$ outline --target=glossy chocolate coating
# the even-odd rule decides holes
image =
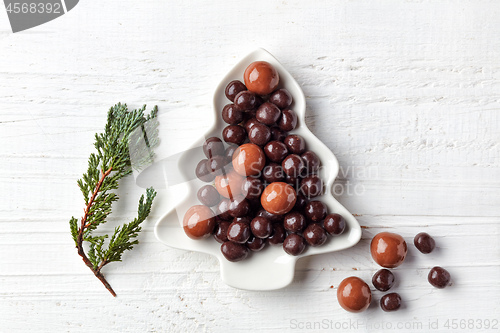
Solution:
[[[213,186],[209,185],[205,185],[199,189],[197,193],[197,196],[199,200],[202,204],[207,206],[210,207],[214,206],[218,204],[220,200],[220,196],[218,192]]]
[[[290,255],[295,256],[300,255],[304,251],[306,247],[306,243],[303,237],[297,234],[292,233],[286,237],[283,243],[283,248],[286,253]]]
[[[233,222],[241,222],[250,225],[252,218],[250,216],[246,215],[246,216],[235,217],[233,218]]]
[[[284,109],[289,107],[292,103],[293,99],[292,100],[292,95],[285,89],[278,89],[271,94],[269,98],[269,101],[281,109]]]
[[[279,75],[275,68],[269,63],[264,61],[257,61],[250,64],[246,69],[244,73],[244,81],[247,89],[260,95],[267,95],[274,91],[277,87],[279,83]]]
[[[226,164],[232,164],[232,161],[234,153],[237,149],[239,146],[234,144],[230,144],[226,149],[224,153],[224,156],[226,160]]]
[[[291,212],[285,215],[283,223],[284,228],[288,231],[298,233],[303,231],[307,224],[307,222],[305,218],[301,213],[294,211]]]
[[[286,237],[286,232],[282,224],[280,223],[274,223],[273,226],[273,231],[271,235],[268,239],[269,244],[274,245],[282,244],[284,241]]]
[[[261,123],[254,117],[252,117],[245,121],[244,126],[245,129],[247,133],[249,133],[251,128],[256,124]]]
[[[407,254],[407,245],[404,239],[400,235],[392,233],[386,232],[381,232],[375,236],[372,240],[370,248],[371,248],[371,254],[374,260],[381,266],[387,268],[393,268],[398,266],[402,264]]]
[[[294,210],[302,213],[308,201],[302,193],[298,193],[296,203],[294,207]]]
[[[314,152],[310,151],[305,151],[301,156],[304,162],[306,170],[308,174],[312,174],[316,173],[319,169],[320,165],[320,161],[318,157]]]
[[[271,103],[267,102],[264,102],[257,110],[256,115],[256,119],[260,122],[266,125],[270,126],[276,124],[281,115],[281,112],[279,108],[275,105]]]
[[[250,142],[260,146],[264,146],[271,138],[271,131],[269,127],[261,123],[257,123],[252,126],[248,132],[248,137]]]
[[[281,182],[285,180],[284,175],[283,169],[282,169],[281,165],[280,165],[276,163],[270,163],[264,167],[262,174],[263,179],[268,183],[279,182]]]
[[[397,293],[391,293],[384,295],[380,300],[380,306],[383,311],[388,312],[395,311],[399,309],[401,305],[401,298],[399,294]]]
[[[224,153],[224,145],[221,139],[217,137],[210,137],[204,142],[203,147],[203,151],[206,157],[209,158],[216,156],[222,156]]]
[[[383,268],[385,269],[381,269],[374,274],[372,278],[372,283],[377,290],[384,291],[384,292],[389,290],[394,285],[395,279],[393,274],[390,270]]]
[[[297,135],[287,135],[289,136],[285,137],[284,142],[290,152],[294,154],[299,154],[299,155],[305,152],[306,146],[305,141],[301,136]]]
[[[193,239],[198,239],[205,238],[211,235],[216,223],[215,216],[211,209],[206,206],[202,205],[195,205],[188,209],[183,219],[183,228],[187,236]]]
[[[251,200],[256,199],[260,199],[260,197],[264,188],[264,186],[262,182],[259,178],[247,177],[242,184],[242,188],[241,192],[246,198]]]
[[[285,144],[279,141],[274,140],[276,141],[271,141],[265,145],[264,150],[264,152],[268,159],[273,162],[277,163],[281,163],[283,160],[288,154],[288,150]]]
[[[238,124],[244,120],[244,115],[243,111],[239,110],[235,105],[231,103],[224,106],[224,107],[221,114],[224,121],[225,122],[231,125],[235,125]]]
[[[422,253],[426,254],[430,253],[434,250],[435,246],[435,242],[433,238],[428,234],[424,232],[417,234],[414,239],[414,244],[417,249]]]
[[[431,269],[428,275],[428,280],[431,285],[435,287],[440,289],[444,288],[449,285],[451,281],[451,277],[449,272],[445,269],[441,267],[437,266]]]
[[[248,215],[250,211],[250,206],[249,202],[242,196],[240,195],[235,197],[234,198],[230,204],[230,210],[229,212],[231,216],[236,217],[242,217]]]
[[[246,137],[246,132],[244,128],[238,125],[227,125],[223,130],[223,138],[225,142],[240,145],[245,141]]]
[[[226,159],[223,155],[218,155],[208,159],[207,163],[208,169],[210,172],[217,176],[222,174],[224,166],[226,165]]]
[[[273,230],[273,228],[272,224],[269,219],[261,216],[257,216],[251,221],[250,226],[251,230],[254,236],[259,238],[263,238],[263,239],[268,237],[272,234]]]
[[[228,221],[233,219],[233,218],[229,213],[230,200],[226,198],[222,198],[220,202],[217,205],[215,210],[218,217],[223,220]]]
[[[234,104],[236,108],[242,111],[246,111],[251,110],[255,108],[257,103],[257,99],[255,94],[249,91],[241,91],[236,95],[234,100]]]
[[[323,194],[323,182],[321,178],[316,175],[311,175],[302,179],[301,184],[301,192],[308,198],[312,198],[320,195]]]
[[[282,115],[278,123],[279,128],[286,132],[291,131],[296,128],[298,122],[298,118],[296,114],[293,110],[287,109],[286,109],[282,111]]]
[[[262,208],[257,212],[256,216],[261,216],[267,218],[272,222],[270,223],[279,223],[283,221],[284,215],[274,214],[271,213]]]
[[[246,143],[248,144],[241,145],[235,152],[233,156],[233,166],[235,171],[239,174],[243,176],[251,176],[260,174],[265,164],[265,155],[262,149],[258,146],[252,143]]]
[[[215,240],[220,243],[224,243],[224,242],[228,241],[227,235],[227,231],[231,222],[225,221],[220,221],[216,226],[214,230],[214,234],[213,235]]]
[[[326,231],[318,224],[314,223],[307,226],[303,233],[303,236],[307,243],[312,246],[319,246],[323,245],[326,241],[327,240],[327,236]]]
[[[271,140],[279,141],[283,142],[287,135],[285,131],[282,130],[278,127],[273,126],[272,128],[271,126]]]
[[[242,184],[245,178],[237,173],[233,170],[225,174],[220,175],[215,178],[215,187],[221,196],[232,199],[241,194]]]
[[[238,80],[233,80],[226,86],[225,90],[225,94],[228,99],[232,102],[234,101],[235,97],[238,93],[242,91],[247,90],[246,86],[240,81]]]
[[[279,215],[288,213],[292,209],[295,204],[296,200],[296,193],[292,186],[286,183],[282,182],[273,182],[265,188],[261,197],[261,203],[263,208],[267,211],[273,214],[279,214]]]
[[[209,169],[208,166],[208,160],[206,159],[202,159],[197,165],[195,171],[196,176],[201,180],[205,182],[210,182],[214,180],[215,176]]]
[[[243,244],[235,243],[236,242],[226,241],[228,242],[224,242],[221,246],[221,251],[224,256],[228,261],[235,262],[243,260],[247,257],[249,252],[247,246]]]
[[[250,228],[248,224],[241,222],[232,222],[229,227],[227,233],[228,240],[238,243],[242,244],[246,243],[250,236]]]
[[[345,279],[339,284],[337,291],[337,298],[339,303],[341,307],[350,312],[355,312],[353,313],[361,312],[365,310],[369,307],[372,298],[370,288],[364,281],[357,277],[352,276]]]
[[[304,213],[307,219],[313,222],[319,222],[323,220],[326,216],[327,214],[327,208],[326,206],[323,202],[316,200],[307,203],[304,209]]]
[[[295,154],[290,154],[283,160],[281,166],[282,164],[283,171],[288,175],[297,177],[301,175],[303,173],[305,165],[302,159],[299,155]]]
[[[344,231],[346,227],[346,223],[344,219],[341,215],[334,213],[333,213],[326,216],[323,222],[323,225],[325,229],[329,234],[333,236],[342,234]]]
[[[256,252],[261,250],[265,247],[266,241],[266,240],[252,236],[250,236],[250,237],[246,244],[248,248],[249,249],[254,252]]]

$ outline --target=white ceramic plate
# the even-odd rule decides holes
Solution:
[[[193,177],[195,168],[199,160],[205,158],[201,149],[193,149],[183,154],[180,159],[177,166],[185,179],[178,183],[176,192],[181,196],[179,204],[171,211],[167,213],[158,220],[155,227],[155,233],[157,238],[166,245],[175,248],[206,253],[217,257],[220,263],[221,277],[226,284],[236,288],[251,290],[272,290],[285,287],[293,281],[295,265],[298,258],[316,254],[327,253],[342,250],[353,246],[361,239],[361,228],[356,220],[340,203],[336,201],[331,192],[332,185],[339,171],[339,164],[333,153],[305,126],[305,97],[299,85],[280,63],[269,53],[262,49],[258,49],[241,60],[222,80],[216,89],[213,102],[215,121],[205,135],[198,140],[198,148],[206,138],[213,136],[221,137],[222,130],[226,126],[221,117],[221,109],[229,102],[225,96],[224,91],[228,82],[237,79],[243,81],[243,73],[247,66],[254,61],[266,61],[272,64],[278,71],[280,78],[280,87],[286,88],[292,95],[294,101],[291,107],[298,115],[298,126],[292,133],[300,135],[306,140],[307,146],[319,156],[322,164],[322,170],[320,174],[326,185],[326,193],[316,199],[323,201],[328,207],[329,212],[339,213],[345,218],[347,225],[346,231],[342,235],[334,237],[329,236],[327,242],[322,246],[316,248],[308,247],[304,253],[296,257],[286,254],[280,246],[266,246],[262,251],[251,254],[247,259],[235,263],[227,261],[220,252],[220,244],[211,237],[203,240],[193,240],[187,237],[182,228],[182,218],[187,209],[193,205],[199,204],[196,193],[201,186],[205,184]]]

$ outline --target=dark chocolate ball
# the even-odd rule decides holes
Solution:
[[[327,214],[327,208],[326,206],[323,202],[315,200],[306,204],[304,211],[306,218],[313,222],[319,222],[323,220],[326,216]]]
[[[224,107],[221,114],[224,121],[225,122],[231,125],[235,125],[238,124],[244,120],[244,115],[243,111],[239,110],[235,105],[231,103],[224,106]]]
[[[433,238],[428,234],[424,232],[417,234],[414,239],[414,244],[417,249],[422,253],[426,254],[430,253],[434,250],[435,246],[435,242]]]
[[[260,123],[255,117],[251,117],[253,118],[249,118],[244,124],[244,127],[247,133],[249,133],[251,128],[256,124]]]
[[[279,128],[287,132],[291,131],[296,128],[298,122],[298,118],[296,114],[293,110],[287,109],[286,109],[282,111],[282,115],[278,123]]]
[[[230,214],[230,199],[223,198],[218,204],[216,207],[216,213],[220,219],[228,221],[228,220],[232,220],[233,218]]]
[[[227,231],[231,222],[225,221],[221,221],[216,225],[213,236],[216,241],[220,243],[224,243],[224,242],[228,241],[227,235]]]
[[[264,188],[262,181],[258,178],[251,177],[247,177],[243,183],[242,184],[242,193],[246,198],[251,200],[255,199],[259,199],[261,195]]]
[[[228,261],[235,262],[243,260],[248,256],[248,249],[246,245],[233,242],[229,241],[225,241],[221,246],[221,251],[224,256]]]
[[[224,166],[225,166],[227,161],[225,157],[221,155],[219,155],[208,159],[207,164],[209,171],[213,173],[213,174],[217,176],[222,174]]]
[[[305,151],[301,156],[304,162],[306,170],[308,174],[312,174],[316,173],[319,169],[320,165],[320,161],[318,157],[314,152],[310,151]]]
[[[242,196],[237,196],[232,200],[230,204],[230,208],[229,212],[231,216],[236,217],[241,217],[246,215],[249,214],[250,210],[250,206],[248,201]]]
[[[264,167],[262,174],[263,179],[267,182],[269,183],[276,182],[280,182],[284,180],[284,173],[282,168],[281,165],[274,163],[269,163],[268,165]]]
[[[385,269],[381,269],[374,274],[372,278],[372,283],[377,290],[384,291],[384,292],[389,290],[394,284],[395,280],[393,273],[389,270],[384,268]]]
[[[203,151],[206,157],[209,158],[217,156],[222,156],[224,153],[224,145],[221,139],[217,137],[210,137],[204,142],[203,147]]]
[[[269,243],[269,244],[274,245],[281,244],[283,243],[286,236],[286,232],[282,224],[280,223],[274,223],[273,226],[273,231],[271,235],[268,239]]]
[[[205,182],[210,182],[214,180],[215,179],[215,175],[211,172],[208,166],[208,160],[206,159],[202,159],[197,165],[195,171],[196,176],[201,180]]]
[[[228,99],[232,102],[234,101],[235,97],[238,93],[242,91],[247,90],[246,86],[240,81],[238,80],[233,80],[226,86],[225,90],[225,94]]]
[[[246,244],[248,248],[249,249],[254,252],[256,252],[261,250],[265,247],[266,241],[266,240],[252,236],[250,236],[250,237]]]
[[[326,231],[331,235],[339,235],[343,233],[346,227],[346,224],[344,219],[341,215],[334,213],[333,213],[326,216],[323,222],[323,225]]]
[[[230,144],[226,149],[224,153],[224,156],[227,164],[231,165],[234,153],[237,150],[238,146],[239,145],[234,144]]]
[[[391,293],[384,295],[380,300],[380,305],[382,310],[386,312],[395,311],[399,309],[401,305],[401,298],[399,294],[397,293]]]
[[[308,201],[304,195],[298,192],[296,202],[294,208],[295,211],[302,212],[304,209]]]
[[[234,103],[237,108],[242,111],[244,111],[251,110],[255,108],[257,103],[256,95],[253,93],[247,90],[239,92],[235,97],[234,102]]]
[[[269,160],[273,162],[280,163],[281,163],[284,158],[288,155],[288,151],[286,145],[283,143],[279,141],[270,141],[270,142],[266,144],[264,148],[264,152]]]
[[[285,229],[292,232],[298,233],[302,231],[303,231],[307,224],[307,222],[305,218],[301,213],[294,211],[291,212],[285,215],[283,224]]]
[[[271,140],[279,141],[283,142],[283,141],[286,137],[286,132],[282,130],[278,127],[273,126],[272,128],[271,126]]]
[[[280,110],[277,106],[271,103],[268,102],[264,102],[257,110],[256,115],[256,119],[260,122],[269,126],[276,124],[281,115],[281,111]]]
[[[266,144],[271,138],[271,132],[269,127],[261,123],[257,123],[252,126],[248,132],[248,135],[249,141],[257,145],[262,146]]]
[[[302,254],[306,247],[306,243],[303,237],[297,234],[292,233],[286,237],[283,243],[283,248],[286,253],[290,255],[296,256]]]
[[[273,230],[273,226],[269,219],[261,216],[256,216],[251,222],[250,224],[251,230],[254,236],[260,238],[266,238],[270,236],[272,234]]]
[[[292,96],[287,90],[282,88],[275,91],[270,95],[269,100],[272,103],[281,109],[284,109],[288,107],[292,104]]]
[[[312,198],[320,195],[323,194],[323,182],[321,178],[316,175],[311,175],[302,179],[301,184],[301,190],[304,195],[308,198]]]
[[[294,154],[301,154],[305,152],[306,146],[305,141],[301,136],[297,135],[288,135],[284,140],[284,142],[290,152]]]
[[[232,222],[229,226],[227,233],[228,240],[238,243],[242,244],[246,243],[250,236],[250,228],[248,224],[247,223],[239,222]]]
[[[431,285],[435,287],[440,289],[444,288],[450,284],[451,278],[450,273],[442,267],[436,266],[431,269],[428,275],[428,280]]]
[[[260,216],[268,218],[271,222],[272,223],[279,223],[283,221],[284,215],[280,215],[274,214],[269,212],[264,209],[260,209],[257,213],[256,216]]]
[[[244,128],[238,125],[230,125],[226,127],[225,127],[223,131],[223,137],[224,141],[238,145],[240,145],[245,141],[246,137],[246,133]]]
[[[304,169],[304,163],[302,159],[299,155],[295,154],[290,154],[282,161],[281,165],[283,169],[284,172],[289,175],[292,176],[298,177],[299,176],[303,173]]]
[[[312,246],[318,246],[322,245],[326,242],[327,238],[327,236],[326,231],[318,224],[314,223],[307,226],[303,233],[303,236],[307,243]]]
[[[210,207],[214,206],[218,204],[220,200],[220,196],[218,192],[213,186],[209,185],[205,185],[199,189],[197,193],[197,196],[200,202],[205,205]]]

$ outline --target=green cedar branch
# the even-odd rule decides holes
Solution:
[[[98,152],[90,154],[87,171],[77,183],[83,195],[85,203],[84,212],[79,224],[77,218],[72,217],[69,222],[72,236],[79,254],[84,262],[114,297],[116,294],[105,278],[101,271],[104,266],[112,262],[121,261],[124,252],[132,249],[134,245],[138,244],[137,236],[141,229],[141,224],[149,216],[156,193],[153,188],[147,188],[146,193],[146,199],[143,194],[139,200],[137,217],[129,223],[116,227],[110,239],[108,235],[93,235],[99,225],[104,224],[111,211],[112,203],[118,200],[117,194],[111,191],[118,189],[120,179],[132,173],[132,168],[140,169],[153,160],[152,148],[156,147],[158,143],[158,137],[157,106],[145,117],[145,106],[136,110],[128,111],[127,105],[118,103],[109,110],[104,133],[96,134],[94,146]],[[84,243],[88,243],[88,252],[84,247]]]

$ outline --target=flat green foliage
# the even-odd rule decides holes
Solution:
[[[88,169],[77,182],[82,193],[87,211],[83,225],[81,221],[74,217],[69,220],[71,233],[77,247],[79,246],[79,235],[81,231],[83,242],[89,242],[88,258],[92,264],[95,271],[99,271],[107,263],[115,261],[121,261],[122,254],[127,250],[131,250],[138,242],[137,237],[141,229],[141,224],[149,215],[156,193],[153,188],[148,188],[139,200],[137,217],[129,223],[116,227],[110,239],[108,235],[93,235],[99,225],[104,224],[112,209],[112,203],[118,200],[117,194],[113,191],[118,189],[120,179],[132,173],[130,147],[139,147],[134,142],[146,142],[146,149],[137,150],[133,151],[135,161],[142,163],[150,163],[153,159],[152,149],[158,144],[157,133],[157,117],[158,111],[156,106],[148,115],[144,114],[146,106],[129,112],[127,105],[118,103],[109,110],[104,132],[96,134],[94,145],[97,152],[89,154]]]

